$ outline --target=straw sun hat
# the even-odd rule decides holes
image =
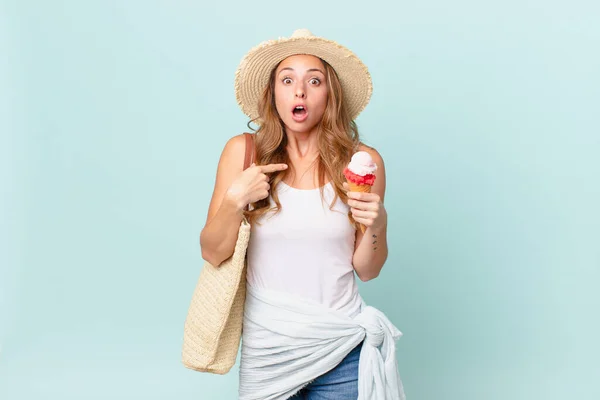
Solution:
[[[243,58],[235,74],[235,92],[237,101],[244,113],[252,119],[258,118],[258,102],[269,80],[270,74],[277,64],[289,56],[301,54],[308,54],[321,58],[332,66],[336,72],[342,87],[344,100],[351,118],[355,119],[369,102],[372,92],[372,80],[366,65],[351,51],[345,47],[333,41],[315,36],[307,29],[297,29],[291,37],[265,41],[250,50]]]

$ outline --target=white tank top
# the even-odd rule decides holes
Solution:
[[[248,259],[247,281],[251,285],[258,288],[281,292],[318,303],[329,308],[335,309],[352,317],[359,313],[362,299],[359,294],[352,262],[355,242],[355,228],[348,219],[349,207],[338,198],[333,209],[328,209],[335,194],[332,184],[328,183],[324,188],[324,200],[322,204],[319,188],[307,190],[293,188],[282,182],[276,186],[282,208],[279,213],[269,212],[252,224],[249,246],[247,251]],[[275,206],[274,200],[270,199],[271,206]]]

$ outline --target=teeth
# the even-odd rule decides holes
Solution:
[[[302,110],[305,108],[302,106],[296,106],[295,109],[298,110]]]

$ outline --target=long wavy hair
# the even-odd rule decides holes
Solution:
[[[324,187],[326,178],[331,182],[335,192],[335,196],[329,206],[331,210],[339,197],[346,205],[348,199],[343,189],[344,176],[343,171],[349,162],[353,153],[359,150],[360,139],[358,129],[356,124],[350,117],[345,106],[341,84],[334,69],[328,63],[321,59],[324,64],[327,84],[328,99],[322,118],[317,127],[319,155],[316,160],[319,186],[322,201],[324,201]],[[275,73],[279,64],[271,71],[269,82],[265,88],[258,107],[259,116],[255,119],[248,122],[249,129],[254,130],[249,123],[255,123],[259,126],[254,136],[255,140],[255,159],[256,165],[265,165],[275,163],[286,163],[290,167],[286,170],[274,173],[270,175],[269,183],[271,187],[270,196],[253,204],[251,210],[246,212],[246,217],[250,223],[256,222],[258,218],[270,211],[279,212],[282,208],[275,187],[290,174],[295,174],[286,147],[288,142],[283,122],[276,109],[275,96]],[[271,209],[269,197],[273,199],[276,206]],[[353,222],[349,213],[349,220]]]

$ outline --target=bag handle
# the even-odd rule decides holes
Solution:
[[[254,155],[255,151],[254,146],[254,138],[252,134],[246,132],[244,133],[245,139],[245,153],[243,170],[246,170],[254,161]],[[244,209],[245,211],[249,211],[249,203]]]
[[[246,132],[244,135],[246,140],[245,143],[245,154],[244,165],[243,170],[247,169],[254,161],[254,139],[252,134]]]

